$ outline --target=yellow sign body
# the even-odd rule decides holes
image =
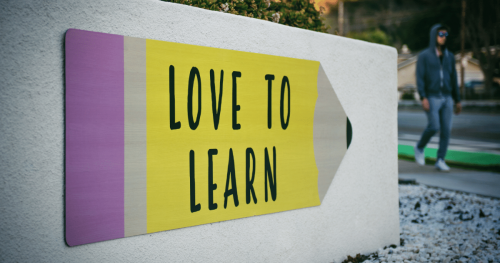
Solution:
[[[146,39],[147,87],[147,233],[245,217],[320,205],[317,180],[318,176],[314,153],[313,132],[314,114],[317,97],[317,81],[319,62],[182,44]]]

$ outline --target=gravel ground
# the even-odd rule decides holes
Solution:
[[[399,185],[400,207],[400,224],[401,240],[400,244],[389,246],[370,255],[351,257],[343,262],[468,262],[500,262],[500,200],[466,193],[451,191],[419,185]]]

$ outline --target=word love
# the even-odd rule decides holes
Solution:
[[[195,131],[198,127],[200,122],[202,107],[202,83],[200,73],[197,67],[192,67],[189,76],[188,86],[187,115],[190,129]],[[219,95],[217,100],[214,70],[210,69],[210,82],[214,128],[216,130],[218,129],[220,120],[221,108],[223,93],[223,87],[224,71],[221,69],[220,78]],[[288,77],[284,76],[281,83],[280,110],[280,116],[281,126],[285,131],[289,125],[290,113],[290,85]],[[181,122],[176,120],[175,91],[175,67],[170,64],[169,71],[169,85],[170,107],[170,130],[181,129]],[[232,71],[232,130],[240,130],[242,125],[237,122],[237,113],[241,108],[237,101],[237,78],[242,77],[242,73],[238,71]],[[266,74],[264,79],[268,81],[268,108],[267,113],[268,128],[271,129],[272,125],[272,86],[275,76],[271,74]],[[197,109],[196,118],[194,117],[193,110],[194,90],[195,82],[198,89],[197,96]],[[285,109],[285,89],[287,89],[287,104],[288,106],[286,120],[284,115]]]

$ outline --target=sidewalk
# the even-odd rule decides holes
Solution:
[[[399,160],[399,178],[406,180],[414,180],[418,183],[431,186],[477,194],[485,196],[500,198],[500,173],[476,171],[456,168],[452,167],[450,172],[441,172],[435,169],[433,165],[420,166],[413,161]]]

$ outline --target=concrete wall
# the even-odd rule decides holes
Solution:
[[[134,262],[138,261],[159,262],[328,262],[341,260],[348,255],[372,252],[379,248],[399,241],[397,170],[397,55],[395,49],[340,37],[284,26],[269,22],[179,5],[150,0],[24,1],[0,1],[0,253],[0,262]],[[352,143],[321,206],[205,225],[73,247],[65,246],[64,234],[64,34],[68,28],[73,28],[138,37],[320,61],[351,121],[354,131]]]

